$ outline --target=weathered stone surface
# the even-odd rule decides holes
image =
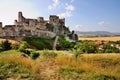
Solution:
[[[2,22],[0,22],[0,37],[20,37],[18,36],[22,37],[20,36],[33,37],[38,37],[51,38],[56,36],[57,35],[67,35],[71,33],[72,35],[71,34],[71,39],[77,40],[75,39],[77,39],[77,36],[70,32],[69,27],[68,29],[65,25],[65,18],[61,19],[59,19],[59,17],[55,15],[50,15],[49,20],[44,20],[44,17],[39,17],[36,19],[25,18],[22,13],[23,12],[18,12],[18,20],[14,20],[14,25],[7,25],[4,27],[2,27]]]

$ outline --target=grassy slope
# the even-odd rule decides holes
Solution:
[[[63,55],[61,56],[60,54],[58,57],[54,58],[39,57],[39,58],[35,60],[30,60],[32,59],[24,57],[18,54],[20,54],[20,53],[14,50],[9,50],[11,51],[7,51],[0,53],[0,78],[5,79],[11,78],[14,79],[25,79],[40,80],[42,77],[42,80],[59,80],[57,79],[64,80],[69,80],[67,79],[76,80],[105,80],[104,78],[111,80],[120,80],[120,54],[86,54],[82,55],[76,60],[73,56]],[[56,50],[56,53],[61,54],[61,52],[57,52]],[[42,53],[42,51],[39,52]],[[62,52],[63,54],[65,53],[63,52]]]
[[[25,41],[30,45],[35,48],[41,50],[46,49],[50,49],[50,51],[53,47],[54,39],[50,39],[42,38],[33,38],[27,37],[23,40]]]

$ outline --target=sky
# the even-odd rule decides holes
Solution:
[[[61,18],[65,18],[66,20],[66,26],[70,28],[70,30],[81,31],[103,31],[116,32],[120,32],[120,0],[0,0],[0,22],[3,22],[3,25],[12,25],[15,19],[17,19],[19,10],[20,11],[22,11],[24,16],[27,18],[35,18],[40,17],[40,16],[45,18],[46,20],[49,19],[49,15],[57,15]]]

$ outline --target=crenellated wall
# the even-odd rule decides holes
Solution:
[[[25,18],[22,13],[23,12],[18,12],[18,20],[14,20],[14,25],[6,25],[3,29],[2,26],[2,22],[0,22],[0,37],[3,36],[11,36],[18,37],[16,36],[20,37],[19,36],[36,37],[52,38],[56,36],[57,35],[63,35],[67,34],[66,35],[70,33],[69,28],[68,29],[65,25],[65,18],[61,19],[59,19],[59,17],[55,15],[50,15],[49,20],[44,20],[44,17],[39,17],[36,19]]]

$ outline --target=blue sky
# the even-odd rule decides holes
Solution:
[[[49,18],[49,15],[57,15],[61,18],[65,17],[66,19],[66,26],[69,26],[70,30],[85,31],[102,31],[119,32],[120,30],[120,0],[0,0],[0,22],[3,22],[4,25],[9,24],[13,24],[15,18],[16,19],[17,19],[17,15],[18,11],[22,11],[24,16],[27,17],[34,18],[36,18],[40,16],[46,17],[44,18],[47,19]]]

